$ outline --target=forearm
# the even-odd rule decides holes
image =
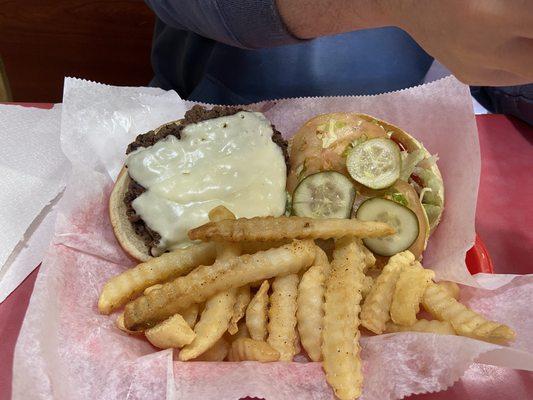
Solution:
[[[392,21],[387,7],[384,0],[323,0],[319,1],[313,0],[275,0],[279,12],[289,31],[297,37],[303,39],[309,39],[321,36],[330,35],[362,29],[373,28],[392,25]]]

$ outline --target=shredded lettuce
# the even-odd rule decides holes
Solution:
[[[343,127],[347,124],[341,121],[337,121],[334,119],[330,119],[327,124],[322,124],[317,127],[317,135],[322,141],[322,147],[327,148],[337,140],[337,136],[334,131]]]
[[[437,206],[442,207],[442,185],[439,179],[429,170],[419,167],[415,167],[414,172],[424,183],[424,187],[432,190],[426,192],[423,197],[424,203]]]
[[[425,158],[425,153],[422,149],[418,149],[410,153],[403,151],[400,153],[401,157],[401,166],[400,179],[406,181],[408,180],[411,175],[414,171],[417,165]]]
[[[441,212],[442,208],[442,207],[430,204],[425,204],[425,203],[421,205],[423,206],[429,221],[429,222],[431,226],[436,219],[437,219]]]
[[[350,151],[357,146],[362,143],[368,140],[368,136],[366,134],[362,134],[360,137],[348,144],[342,154],[343,157],[347,157]]]
[[[391,200],[396,202],[402,205],[407,207],[408,206],[408,202],[405,196],[401,193],[392,193],[391,196]]]
[[[287,191],[286,192],[286,200],[284,216],[291,216],[292,212],[292,198],[291,194]]]

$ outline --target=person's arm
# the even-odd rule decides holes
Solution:
[[[469,84],[491,86],[514,85],[533,82],[533,1],[529,0],[147,0],[158,16],[167,24],[180,29],[186,29],[212,39],[236,46],[252,49],[294,43],[301,39],[307,39],[362,29],[386,26],[397,26],[408,32],[425,50],[448,68],[462,81]]]
[[[308,39],[315,37],[380,26],[396,26],[405,30],[431,55],[443,64],[464,82],[473,85],[507,86],[533,82],[533,1],[529,0],[329,0],[322,1],[306,0],[276,0],[280,13],[288,28],[295,36]]]

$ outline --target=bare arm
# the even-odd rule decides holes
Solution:
[[[319,1],[308,0],[276,0],[279,12],[289,30],[297,37],[306,39],[356,30],[384,26],[396,26],[405,30],[429,53],[451,70],[459,79],[468,84],[497,86],[523,84],[533,82],[533,1],[529,0],[326,0]]]

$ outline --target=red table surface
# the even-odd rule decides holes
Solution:
[[[476,229],[486,246],[492,259],[496,273],[515,273],[519,274],[532,273],[533,245],[533,207],[529,203],[533,197],[533,180],[529,176],[533,168],[533,128],[515,119],[500,115],[484,115],[477,118],[482,158],[482,169],[476,217]],[[530,399],[533,395],[533,373],[482,365],[474,364],[457,383],[448,390],[436,393],[411,396],[411,400],[442,400],[476,398],[487,400],[508,400],[510,391],[514,400]],[[0,306],[0,399],[9,399],[11,390],[12,362],[14,347],[38,272],[35,270]],[[31,105],[49,109],[47,104]]]

